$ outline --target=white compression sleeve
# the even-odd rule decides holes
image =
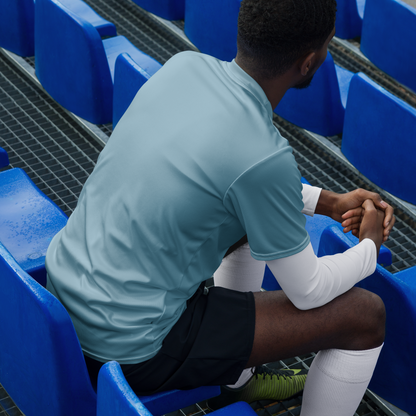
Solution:
[[[214,282],[215,286],[221,286],[233,290],[245,292],[249,291],[256,292],[260,291],[264,275],[265,267],[265,262],[256,260],[251,256],[249,244],[246,243],[223,259],[221,265],[214,274]]]
[[[373,349],[361,351],[335,350],[335,349],[320,351],[313,361],[307,377],[302,403],[301,416],[350,416],[354,414],[365,392],[371,378],[379,356],[382,346]]]
[[[214,274],[214,282],[215,286],[219,286],[238,291],[249,291],[256,292],[260,291],[264,275],[265,267],[265,262],[256,260],[251,256],[249,244],[246,243],[223,259],[221,265]],[[244,385],[253,375],[252,368],[245,368],[237,381],[234,385],[228,385],[229,388],[238,388]]]
[[[302,193],[302,197],[304,205],[304,207],[302,211],[302,213],[310,216],[313,216],[315,212],[316,206],[320,196],[322,189],[320,188],[305,184],[301,184],[303,185]]]
[[[238,291],[250,291],[255,292],[260,291],[264,275],[265,266],[265,262],[256,260],[251,256],[249,244],[245,244],[229,255],[223,260],[220,266],[214,274],[214,285]],[[307,215],[313,216],[322,188],[314,187],[309,185],[303,184],[302,194],[304,205],[303,213]]]
[[[285,293],[296,307],[303,310],[319,307],[327,303],[350,289],[358,282],[374,272],[376,265],[376,247],[373,241],[369,239],[365,239],[356,246],[343,253],[317,258],[310,243],[302,252],[285,258],[267,261],[267,264]]]

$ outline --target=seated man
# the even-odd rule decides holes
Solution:
[[[359,404],[372,374],[384,337],[385,307],[378,296],[352,286],[374,271],[378,250],[394,224],[392,210],[378,195],[362,190],[340,195],[303,185],[292,150],[273,123],[272,110],[290,87],[305,87],[326,57],[327,47],[334,33],[336,0],[242,0],[239,21],[238,53],[234,62],[224,62],[196,52],[183,52],[173,57],[140,90],[111,136],[84,188],[66,227],[54,237],[47,254],[48,288],[64,305],[73,320],[92,379],[104,361],[118,360],[131,387],[140,395],[177,388],[186,389],[206,385],[224,385],[222,396],[209,403],[213,409],[234,400],[283,399],[302,390],[306,376],[302,373],[269,370],[261,364],[320,350],[313,363],[306,382],[301,415],[351,415]],[[228,249],[246,235],[252,258],[267,262],[284,291],[258,293],[259,277],[251,287],[244,275],[232,288],[214,287],[204,292],[204,282],[216,271]],[[311,247],[302,211],[329,215],[360,237],[360,244],[343,254],[316,259]],[[243,247],[230,256],[239,256]]]

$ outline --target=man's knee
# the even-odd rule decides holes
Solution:
[[[350,305],[355,308],[355,310],[358,320],[358,326],[364,342],[368,343],[367,349],[377,347],[383,343],[385,335],[385,329],[386,313],[384,303],[378,295],[364,289],[356,288],[352,288],[355,300],[354,305]]]

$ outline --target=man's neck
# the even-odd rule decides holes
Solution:
[[[261,78],[256,74],[248,69],[241,61],[238,56],[234,60],[241,69],[242,69],[258,83],[263,90],[267,97],[273,109],[277,106],[284,95],[289,88],[291,88],[293,82],[291,75],[289,71],[282,75],[281,76],[270,79]]]

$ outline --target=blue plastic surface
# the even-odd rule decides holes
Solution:
[[[46,285],[45,255],[53,236],[67,224],[67,215],[38,189],[23,170],[15,168],[0,173],[0,240],[24,270],[37,280],[42,285]]]
[[[211,55],[221,60],[230,61],[235,58],[237,51],[237,28],[238,16],[241,0],[212,0],[208,1],[194,0],[187,0],[185,11],[185,33],[187,36],[201,52]]]
[[[104,124],[112,121],[113,103],[113,80],[115,61],[119,53],[128,52],[134,61],[137,55],[142,56],[142,53],[123,36],[118,36],[102,40],[99,33],[93,25],[67,8],[57,0],[37,0],[35,18],[35,37],[36,41],[35,54],[36,75],[48,93],[60,104],[77,115],[93,123]]]
[[[113,104],[113,128],[114,128],[131,103],[138,91],[144,84],[162,65],[147,55],[143,53],[143,58],[140,62],[136,62],[126,53],[118,55],[115,65]]]
[[[0,168],[7,167],[9,164],[9,160],[7,152],[2,148],[0,146]]]
[[[18,55],[25,57],[34,55],[34,0],[0,0],[0,47],[8,50]]]
[[[335,36],[344,39],[349,39],[357,37],[361,35],[362,26],[363,22],[364,10],[366,0],[337,0],[337,9],[335,26],[336,30]]]
[[[327,58],[315,74],[310,86],[304,89],[293,89],[288,90],[274,111],[277,114],[290,122],[315,133],[325,136],[332,136],[341,133],[343,128],[346,100],[350,81],[354,73],[336,66],[331,55],[328,51]]]
[[[82,0],[59,0],[61,4],[68,8],[72,12],[76,15],[82,18],[88,22],[97,30],[101,37],[107,37],[116,36],[117,34],[116,28],[114,24],[106,20],[96,13],[94,9],[93,9]]]
[[[345,118],[342,142],[342,152],[359,171],[377,185],[396,196],[416,205],[416,183],[414,179],[414,172],[416,148],[416,109],[391,94],[362,74],[356,74],[352,80],[350,88]]]
[[[189,390],[174,390],[158,393],[148,396],[141,396],[139,397],[141,401],[152,414],[154,416],[159,416],[181,409],[210,398],[219,395],[221,391],[219,386],[205,386]]]
[[[365,279],[357,285],[373,292],[380,296],[384,302],[387,314],[385,342],[369,387],[372,391],[401,409],[412,415],[416,413],[416,403],[415,399],[416,385],[415,371],[416,367],[414,356],[416,349],[416,266],[392,275],[378,264],[375,273]],[[328,228],[323,232],[318,255],[329,255],[342,252],[351,247],[352,243],[343,233],[339,226],[335,225]]]
[[[115,415],[132,416],[152,416],[152,415],[134,393],[126,381],[119,364],[115,360],[105,364],[100,370],[98,378],[97,391],[97,416],[111,416]]]
[[[107,363],[101,368],[98,379],[97,400],[97,416],[112,416],[116,415],[131,416],[156,416],[176,410],[180,408],[176,407],[180,402],[169,404],[169,400],[174,397],[177,392],[184,393],[186,391],[175,391],[167,393],[163,400],[156,396],[149,396],[146,401],[136,396],[128,384],[121,370],[120,366],[117,362],[113,361]],[[257,413],[246,403],[242,402],[238,402],[210,414],[217,416],[253,416]],[[205,387],[205,391],[213,393],[209,396],[205,394],[204,400],[220,393],[220,387]],[[162,402],[163,402],[158,412],[149,409],[156,408],[155,404]],[[188,401],[188,405],[193,404],[201,400]],[[197,400],[197,395],[193,397]],[[194,389],[193,392],[199,389]]]
[[[8,251],[0,244],[0,331],[2,338],[0,345],[0,382],[22,412],[27,416],[95,416],[96,408],[96,395],[91,385],[80,346],[70,318],[66,311],[56,298],[24,272]]]
[[[131,0],[136,4],[149,12],[168,20],[183,20],[185,13],[185,0]]]
[[[411,89],[416,92],[416,78],[415,74],[416,60],[415,48],[416,40],[416,9],[400,0],[367,0],[366,2],[360,46],[361,50],[368,59],[383,71]]]

